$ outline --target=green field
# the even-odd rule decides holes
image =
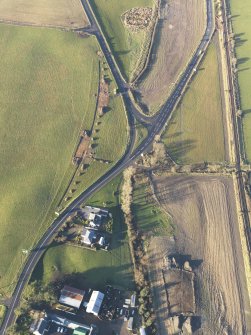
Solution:
[[[144,180],[135,182],[134,186],[133,197],[133,204],[132,209],[135,221],[137,223],[138,229],[146,233],[152,234],[156,236],[170,235],[173,233],[173,229],[171,219],[156,203],[154,199],[151,194],[151,190],[149,182],[147,178],[142,178]]]
[[[177,108],[166,130],[163,135],[163,140],[167,147],[168,153],[179,163],[194,163],[206,161],[211,162],[220,162],[226,160],[224,146],[223,116],[218,66],[216,48],[212,43],[194,79],[191,83],[183,99]]]
[[[77,273],[79,274],[76,285],[83,287],[90,287],[102,289],[107,282],[126,289],[127,288],[132,289],[134,285],[133,282],[133,270],[131,262],[129,247],[127,239],[126,227],[124,223],[123,214],[120,209],[119,202],[119,190],[121,181],[121,177],[117,177],[87,202],[95,206],[106,206],[113,215],[113,230],[111,252],[101,251],[93,251],[67,245],[56,246],[54,245],[47,251],[35,270],[33,278],[42,279],[45,284],[54,278],[59,275]]]
[[[121,70],[126,79],[130,78],[137,64],[138,59],[144,45],[145,33],[144,31],[134,33],[125,28],[122,22],[121,17],[122,14],[129,9],[135,7],[147,6],[152,7],[154,1],[150,0],[129,0],[125,1],[111,0],[90,0],[96,15],[107,38],[113,54],[117,60]]]
[[[251,97],[250,93],[251,85],[251,56],[250,58],[251,50],[251,5],[250,1],[246,0],[239,1],[237,0],[230,0],[232,19],[235,37],[235,45],[238,61],[238,78],[240,90],[241,102],[241,107],[244,113],[243,123],[245,147],[248,160],[251,161]]]
[[[71,32],[64,32],[58,30],[0,25],[0,50],[1,55],[0,72],[0,113],[1,131],[0,136],[1,146],[0,151],[1,159],[0,164],[2,196],[0,202],[1,225],[0,236],[0,292],[10,293],[15,284],[16,276],[25,259],[22,250],[29,249],[40,236],[51,221],[55,209],[65,190],[74,171],[71,159],[79,138],[80,129],[90,129],[93,121],[99,77],[97,51],[99,47],[96,40],[92,37],[82,38]],[[127,133],[126,129],[127,121],[120,97],[116,100],[116,110],[111,110],[103,119],[99,129],[105,127],[110,141],[114,140],[114,136],[121,136],[120,147],[111,158],[115,160],[120,158],[120,154],[125,150]],[[108,166],[101,165],[96,169],[90,170],[91,178],[85,186],[88,186],[107,170]],[[121,127],[113,124],[111,130],[109,122],[112,114],[115,121],[121,123]],[[106,142],[103,147],[106,156]],[[86,189],[84,184],[82,190]],[[111,142],[110,147],[115,143]]]
[[[119,95],[114,95],[113,93],[116,85],[109,69],[106,67],[104,74],[108,81],[109,79],[109,90],[111,93],[109,101],[108,111],[101,117],[96,116],[93,129],[92,141],[91,143],[93,152],[96,160],[89,163],[87,169],[79,175],[80,168],[74,178],[70,186],[66,195],[69,197],[69,201],[63,201],[61,204],[64,208],[70,201],[81,193],[92,184],[107,171],[116,164],[116,162],[124,155],[128,139],[128,122],[122,99]],[[75,194],[70,194],[71,188],[76,189]],[[106,160],[108,164],[102,162],[101,160]]]

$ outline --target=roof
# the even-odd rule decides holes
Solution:
[[[133,328],[133,317],[130,317],[128,321],[128,325],[127,326],[128,330],[132,330]]]
[[[38,323],[36,329],[33,333],[35,335],[43,335],[45,332],[48,325],[48,323],[45,319],[41,318]]]
[[[64,286],[64,287],[61,291],[61,295],[59,299],[59,302],[66,305],[80,309],[81,304],[84,297],[85,292],[81,290],[76,289],[69,286]]]
[[[89,331],[89,330],[79,327],[80,328],[76,328],[73,333],[73,335],[87,335]]]
[[[92,213],[89,213],[89,218],[87,218],[91,221],[94,221],[96,214]]]
[[[145,328],[141,327],[140,330],[140,335],[146,335],[146,333]]]
[[[87,306],[86,312],[89,313],[91,313],[97,316],[99,314],[100,308],[102,304],[104,298],[104,294],[102,292],[98,291],[93,291],[89,302]]]
[[[99,245],[104,246],[105,242],[105,238],[102,236],[99,241]]]
[[[136,304],[136,294],[133,294],[131,297],[131,307],[134,308]]]
[[[93,239],[97,236],[96,235],[95,231],[84,228],[81,235],[82,237],[82,239],[85,244],[90,244],[88,245],[92,244]]]

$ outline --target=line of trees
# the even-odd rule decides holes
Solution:
[[[122,186],[121,199],[121,207],[124,214],[126,225],[127,223],[129,243],[132,260],[134,267],[134,275],[138,293],[139,293],[139,313],[142,318],[142,324],[147,327],[151,327],[151,334],[156,334],[155,317],[152,305],[152,300],[150,288],[150,284],[148,279],[147,262],[147,257],[145,253],[144,247],[144,243],[142,234],[138,231],[136,222],[133,217],[132,209],[133,199],[133,190],[134,178],[136,171],[134,167],[130,167],[124,171],[124,181]]]

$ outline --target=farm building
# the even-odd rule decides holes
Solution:
[[[32,324],[30,329],[33,334],[36,335],[44,335],[48,327],[48,321],[46,319],[42,318],[38,320],[37,320]]]
[[[102,222],[102,216],[98,214],[90,213],[89,216],[90,226],[95,228],[99,228],[101,226]]]
[[[81,235],[82,241],[83,243],[87,245],[91,245],[96,237],[96,235],[95,231],[88,229],[84,228]]]
[[[136,294],[134,294],[131,296],[130,303],[131,307],[134,308],[135,308],[136,304]]]
[[[146,331],[145,328],[141,327],[140,330],[140,335],[146,335]]]
[[[87,305],[86,312],[88,313],[95,314],[93,315],[98,316],[102,303],[104,298],[104,294],[99,291],[93,291],[89,302]]]
[[[59,299],[59,302],[66,305],[79,309],[83,300],[85,292],[81,290],[76,289],[69,286],[64,286],[64,287],[61,291],[61,295]]]
[[[127,329],[131,331],[133,330],[133,317],[130,317],[128,321]]]

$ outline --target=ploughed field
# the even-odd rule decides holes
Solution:
[[[202,315],[202,333],[208,334],[210,329],[213,334],[248,334],[250,329],[245,329],[250,309],[247,299],[248,295],[245,276],[237,216],[233,182],[231,177],[201,176],[177,176],[155,177],[154,182],[155,193],[164,209],[171,215],[175,228],[175,240],[165,239],[156,243],[154,248],[150,247],[153,260],[155,251],[156,255],[160,255],[158,268],[163,268],[163,257],[165,253],[177,252],[183,255],[190,255],[193,260],[197,260],[199,265],[195,271],[196,305],[196,315]]]
[[[157,25],[149,63],[147,68],[143,75],[138,82],[139,98],[139,102],[151,113],[156,112],[165,101],[179,76],[185,68],[203,36],[206,24],[206,2],[199,0],[162,0],[160,8],[160,17]]]
[[[47,26],[71,28],[77,28],[86,26],[88,22],[80,0],[41,0],[37,1],[31,0],[0,0],[0,21],[10,23],[25,25]]]
[[[235,48],[237,59],[238,72],[237,72],[239,84],[241,101],[241,108],[242,108],[244,117],[243,118],[244,138],[246,154],[250,163],[251,160],[251,97],[250,93],[251,85],[251,56],[250,58],[251,50],[251,4],[249,0],[244,0],[240,1],[236,0],[231,0],[230,5],[234,32]]]
[[[98,46],[94,38],[81,39],[73,33],[47,29],[0,25],[0,48],[1,52],[0,73],[0,121],[1,125],[0,170],[1,175],[0,184],[2,195],[0,201],[0,213],[1,217],[0,234],[0,285],[2,290],[9,292],[12,288],[11,284],[15,284],[16,276],[25,258],[24,249],[28,250],[41,235],[52,218],[53,211],[62,195],[73,172],[72,156],[79,137],[81,126],[87,129],[91,127],[96,104],[95,94],[98,87],[98,60],[96,54]]]

